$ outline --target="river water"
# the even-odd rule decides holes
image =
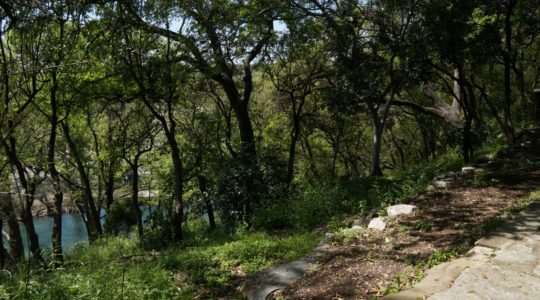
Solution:
[[[83,245],[88,244],[88,236],[84,222],[79,213],[64,213],[62,216],[62,244],[64,249],[69,249],[76,245]],[[34,224],[42,250],[50,249],[52,245],[52,235],[53,217],[34,217]],[[27,245],[28,241],[25,227],[21,223],[20,228],[26,253],[28,253],[28,249]],[[149,214],[151,209],[148,205],[144,207],[140,207],[143,213],[143,222]],[[103,217],[105,213],[103,209],[101,213]],[[4,246],[7,247],[5,239],[4,240]]]

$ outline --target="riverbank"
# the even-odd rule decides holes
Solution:
[[[42,199],[36,199],[33,204],[32,209],[32,213],[33,217],[48,217],[53,216],[53,209],[54,205],[53,201],[55,195],[51,194],[47,196],[48,200]],[[71,201],[71,197],[67,194],[64,194],[64,198],[62,206],[62,213],[78,213],[78,210],[75,204]]]

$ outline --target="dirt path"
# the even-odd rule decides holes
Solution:
[[[501,216],[511,211],[522,209],[529,199],[529,194],[540,187],[540,130],[525,134],[517,145],[499,153],[495,161],[485,168],[485,172],[456,175],[448,189],[427,191],[410,201],[420,209],[415,216],[397,218],[385,232],[366,231],[348,243],[334,243],[330,248],[327,256],[318,268],[279,294],[286,299],[367,299],[381,296],[388,286],[397,290],[404,287],[419,274],[418,269],[413,263],[425,261],[436,252],[442,256],[448,254],[442,249],[455,249],[462,252],[470,249],[479,238],[502,223]]]

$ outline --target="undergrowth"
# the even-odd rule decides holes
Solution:
[[[66,255],[66,261],[63,267],[49,272],[33,269],[27,278],[25,269],[18,270],[9,275],[0,275],[0,299],[192,299],[199,296],[208,299],[216,298],[230,288],[227,284],[232,280],[263,269],[278,263],[292,261],[303,256],[314,248],[320,238],[305,232],[289,233],[278,237],[261,232],[250,233],[242,232],[231,234],[220,232],[212,233],[213,239],[205,239],[205,231],[201,230],[202,224],[194,224],[187,229],[189,238],[183,244],[159,251],[151,250],[142,251],[136,241],[125,237],[108,237],[99,240],[91,246],[75,249]]]

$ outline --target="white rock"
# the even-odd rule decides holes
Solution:
[[[400,205],[395,205],[387,207],[387,212],[388,216],[392,216],[407,215],[413,214],[416,209],[416,206],[412,205],[402,204],[398,204]]]
[[[462,173],[467,173],[471,172],[475,170],[475,168],[470,166],[465,166],[467,167],[462,167]]]
[[[439,180],[436,180],[432,182],[432,184],[435,188],[440,189],[442,189],[447,188],[448,184],[447,182]]]
[[[357,231],[362,231],[363,229],[363,227],[358,225],[353,225],[351,228],[352,230]]]
[[[387,224],[384,217],[379,217],[371,220],[368,226],[369,229],[372,229],[382,231],[386,228]]]
[[[335,235],[332,233],[326,233],[324,239],[324,241],[331,241],[334,237]]]

